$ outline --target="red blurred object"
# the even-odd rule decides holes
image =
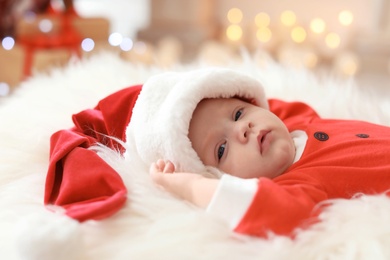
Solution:
[[[7,36],[15,36],[15,25],[17,20],[21,18],[28,13],[40,14],[45,13],[56,13],[60,12],[67,13],[71,13],[75,14],[73,6],[73,0],[63,0],[63,6],[60,8],[54,8],[51,0],[0,0],[0,39],[1,39]]]
[[[50,33],[42,32],[31,35],[19,35],[16,37],[17,41],[25,47],[26,53],[23,72],[24,76],[30,76],[33,60],[34,52],[38,49],[44,49],[67,48],[79,56],[81,56],[80,50],[79,48],[82,38],[79,32],[72,26],[72,19],[78,16],[74,9],[72,1],[63,1],[67,3],[64,9],[60,10],[53,8],[49,1],[48,5],[43,5],[46,9],[44,14],[47,14],[49,19],[59,18],[60,22],[60,30],[55,33]]]

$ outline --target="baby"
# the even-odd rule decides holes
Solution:
[[[152,179],[168,191],[203,208],[227,221],[235,232],[265,237],[270,231],[282,235],[291,235],[294,229],[312,223],[319,212],[314,210],[319,203],[328,199],[341,198],[350,198],[359,193],[370,194],[385,193],[390,187],[390,128],[360,121],[330,120],[320,118],[314,110],[305,104],[297,102],[288,103],[278,100],[267,100],[261,85],[256,79],[229,69],[203,69],[184,73],[166,73],[152,77],[144,85],[124,89],[102,100],[95,109],[83,111],[73,117],[75,124],[73,129],[60,131],[54,134],[51,141],[51,157],[45,191],[45,203],[63,206],[66,214],[80,221],[105,218],[117,212],[125,203],[127,189],[116,172],[92,151],[88,148],[98,142],[123,152],[125,156],[136,157],[149,166]],[[115,137],[124,143],[107,138],[99,133]]]
[[[195,151],[203,163],[226,173],[219,179],[206,178],[196,173],[176,172],[174,164],[169,161],[159,160],[151,165],[150,172],[153,180],[168,191],[225,219],[235,231],[250,235],[265,236],[269,230],[282,235],[291,235],[295,227],[302,227],[315,221],[315,207],[321,201],[337,198],[350,198],[359,193],[370,194],[385,193],[390,187],[390,128],[365,122],[348,120],[323,120],[308,105],[298,102],[288,103],[278,100],[269,100],[270,110],[255,105],[237,98],[202,99],[195,109],[190,122],[188,136]]]
[[[194,111],[189,128],[189,138],[195,150],[204,164],[215,167],[231,175],[242,178],[253,178],[264,177],[273,178],[278,176],[287,170],[293,162],[295,154],[295,148],[293,140],[286,126],[279,118],[269,111],[239,99],[233,98],[224,99],[219,98],[202,100]],[[156,173],[162,172],[171,174],[175,170],[174,165],[170,162],[165,163],[162,159],[152,165],[150,171],[155,181],[174,193],[179,195],[196,204],[205,208],[212,198],[205,195],[211,195],[215,192],[217,181],[209,180],[214,184],[207,186],[213,190],[208,192],[204,187],[199,194],[191,189],[191,179],[199,180],[198,175],[164,176]],[[180,179],[184,183],[177,183]]]

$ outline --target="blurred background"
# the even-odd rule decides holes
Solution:
[[[139,0],[0,0],[0,36],[2,44],[0,48],[0,89],[11,88],[36,71],[44,71],[53,66],[60,66],[67,63],[73,57],[82,57],[95,54],[102,50],[108,50],[116,52],[124,59],[137,63],[170,68],[184,63],[199,62],[211,65],[223,65],[240,59],[240,52],[246,49],[260,64],[270,58],[288,66],[306,68],[315,72],[324,72],[347,78],[351,77],[356,79],[367,88],[375,88],[389,93],[390,85],[390,0],[295,0],[291,1],[275,0]]]

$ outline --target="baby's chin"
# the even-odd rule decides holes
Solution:
[[[288,144],[286,144],[283,150],[282,154],[279,159],[280,159],[280,163],[279,169],[280,167],[279,175],[281,175],[283,173],[293,164],[296,152],[296,149],[293,140],[291,139]]]
[[[295,154],[295,150],[294,148],[294,153],[290,153],[286,155],[285,159],[280,161],[274,169],[274,171],[267,176],[272,179],[277,177],[281,175],[287,171],[292,165],[294,160]]]

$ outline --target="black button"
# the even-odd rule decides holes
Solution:
[[[367,138],[370,136],[367,134],[356,134],[357,137],[362,138]]]
[[[323,132],[315,132],[314,135],[315,138],[320,141],[327,141],[329,138],[328,134],[327,134]]]

